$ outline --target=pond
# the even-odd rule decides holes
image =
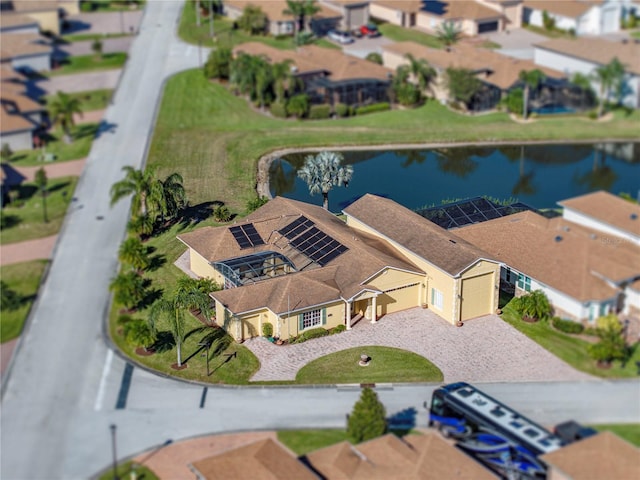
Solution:
[[[347,187],[334,187],[329,194],[329,209],[337,213],[366,192],[390,198],[412,210],[439,205],[444,201],[451,201],[478,196],[485,196],[502,201],[519,201],[538,209],[555,208],[558,201],[598,190],[605,190],[615,194],[626,192],[635,197],[640,193],[640,143],[609,143],[605,144],[540,144],[520,146],[474,147],[452,147],[418,150],[371,150],[343,151],[345,162],[353,166],[354,172],[352,180]],[[274,161],[270,168],[270,193],[322,206],[322,194],[310,195],[306,183],[297,177],[297,171],[310,153],[295,153]]]

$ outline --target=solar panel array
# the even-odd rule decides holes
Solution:
[[[264,240],[260,236],[253,224],[242,224],[244,225],[233,226],[229,228],[234,237],[241,249],[252,247],[265,244]]]
[[[339,242],[317,228],[312,221],[303,216],[301,216],[277,232],[289,240],[293,247],[313,261],[323,266],[349,249]]]

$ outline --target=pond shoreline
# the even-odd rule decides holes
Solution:
[[[276,150],[262,156],[258,161],[256,180],[256,191],[259,197],[264,197],[271,199],[269,171],[273,161],[285,155],[294,153],[315,152],[328,149],[341,152],[346,151],[402,150],[418,149],[422,150],[452,147],[481,147],[504,146],[547,145],[564,145],[620,143],[636,143],[636,141],[625,139],[615,139],[581,140],[544,140],[504,141],[462,142],[417,143],[354,145],[333,146],[324,148],[320,147],[285,148]]]

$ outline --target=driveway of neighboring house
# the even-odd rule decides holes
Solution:
[[[481,37],[501,45],[501,49],[496,50],[505,55],[521,59],[533,59],[534,55],[534,50],[533,45],[546,41],[549,38],[525,29],[514,29],[480,36]]]
[[[94,54],[92,47],[93,41],[81,41],[58,45],[57,50],[55,53],[56,58],[65,58],[68,56],[73,56],[90,55]],[[127,37],[107,38],[102,39],[103,54],[119,52],[128,52],[135,38],[134,36],[125,36]]]
[[[301,344],[276,346],[262,337],[253,338],[244,343],[259,359],[261,367],[251,380],[256,381],[279,380],[294,380],[298,370],[311,361],[331,353],[354,347],[371,345],[394,347],[414,352],[430,360],[443,372],[445,382],[466,381],[474,382],[555,381],[569,381],[593,379],[593,377],[574,369],[494,315],[486,316],[465,322],[462,328],[454,327],[429,310],[417,308],[383,316],[375,325],[363,319],[355,325],[351,331],[307,341]],[[287,327],[281,325],[281,336],[286,337]]]
[[[101,89],[116,89],[121,72],[120,68],[111,70],[99,71],[88,73],[56,76],[49,79],[45,79],[37,81],[37,88],[54,95],[58,90],[67,93]]]
[[[69,28],[65,29],[63,34],[76,34],[111,33],[115,34],[122,33],[134,33],[138,30],[143,14],[143,10],[133,10],[131,11],[82,13],[70,16],[67,20]]]
[[[343,49],[344,53],[361,58],[365,58],[369,53],[376,52],[382,55],[382,47],[394,42],[385,36],[379,36],[374,38],[357,38],[354,43],[344,46]]]

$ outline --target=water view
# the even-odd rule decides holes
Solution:
[[[640,193],[640,143],[612,143],[608,144],[578,144],[483,147],[460,147],[417,150],[344,151],[345,162],[354,166],[353,178],[347,187],[336,187],[329,193],[329,210],[338,212],[363,194],[371,193],[387,197],[411,209],[416,209],[441,204],[442,202],[484,195],[501,200],[517,200],[538,209],[555,207],[558,201],[597,190],[605,190],[615,194],[626,192],[635,197]],[[308,153],[290,154],[272,163],[270,171],[271,194],[322,205],[322,195],[310,195],[306,183],[297,177],[297,169],[301,167]]]

